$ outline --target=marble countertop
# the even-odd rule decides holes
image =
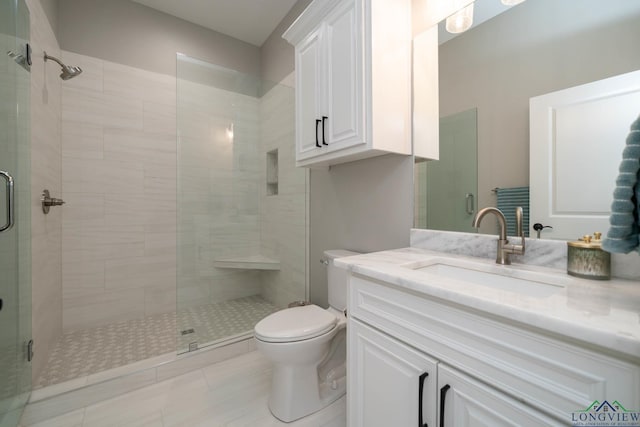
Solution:
[[[336,265],[358,274],[389,283],[408,290],[468,307],[548,332],[621,353],[640,362],[640,281],[616,279],[608,281],[586,280],[567,275],[565,270],[514,263],[508,267],[495,264],[495,260],[445,253],[414,247],[366,254],[335,259]],[[479,271],[519,278],[529,277],[552,285],[550,293],[547,289],[539,295],[523,293],[509,289],[475,284],[417,270],[424,265],[444,262],[451,265],[473,263]]]

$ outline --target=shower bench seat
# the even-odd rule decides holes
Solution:
[[[220,258],[214,260],[214,266],[218,268],[243,269],[264,270],[280,270],[280,261],[258,254],[257,255],[239,256]]]

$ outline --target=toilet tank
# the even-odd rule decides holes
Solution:
[[[328,250],[324,252],[324,257],[327,262],[328,297],[329,306],[341,311],[346,310],[347,290],[347,271],[334,265],[333,261],[337,258],[355,255],[360,253],[344,250]]]

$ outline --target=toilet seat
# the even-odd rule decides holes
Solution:
[[[290,308],[279,311],[268,316],[257,323],[254,330],[256,338],[263,341],[277,343],[300,341],[310,339],[324,334],[333,329],[338,321],[337,317],[333,314],[315,305],[308,305],[299,307]]]

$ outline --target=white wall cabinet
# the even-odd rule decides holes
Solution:
[[[322,167],[387,153],[411,154],[411,0],[315,0],[282,36],[295,46],[296,91],[296,160],[298,166]]]
[[[573,412],[589,407],[595,401],[625,402],[634,409],[640,401],[640,366],[608,351],[603,352],[558,338],[553,330],[547,334],[503,321],[460,305],[452,305],[419,293],[402,290],[396,286],[350,273],[348,308],[348,414],[350,426],[413,427],[419,422],[419,408],[423,410],[423,423],[432,426],[545,426],[570,425]],[[419,377],[424,372],[430,373],[423,389],[423,400],[419,402]],[[389,422],[389,416],[398,422]]]

